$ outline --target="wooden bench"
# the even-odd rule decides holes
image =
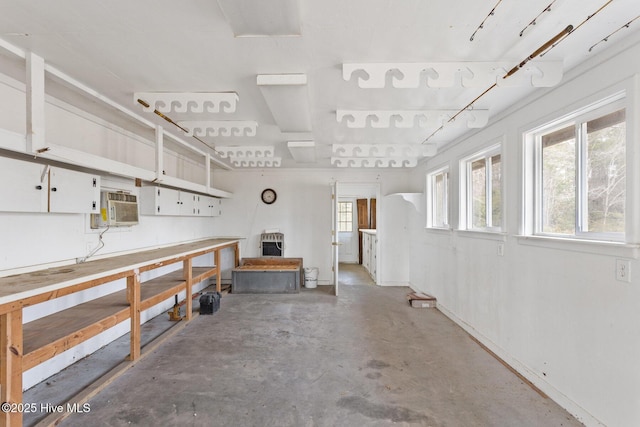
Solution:
[[[140,313],[184,291],[187,295],[185,321],[192,318],[192,286],[216,275],[216,290],[221,289],[220,250],[231,247],[235,250],[234,267],[239,264],[239,247],[237,239],[209,239],[200,241],[95,260],[80,264],[54,268],[0,278],[0,398],[1,402],[22,403],[22,373],[130,318],[131,326],[129,360],[138,360],[141,354],[140,337]],[[22,308],[88,289],[124,278],[127,284],[126,289],[82,303],[22,325]],[[140,273],[181,262],[183,268],[141,283]],[[0,426],[22,425],[22,415],[18,412],[0,413]],[[193,259],[206,254],[213,254],[212,266],[193,267]]]
[[[300,286],[304,282],[303,263],[302,258],[263,257],[259,258],[244,258],[240,261],[240,265],[232,270],[232,293],[296,293],[300,292]]]

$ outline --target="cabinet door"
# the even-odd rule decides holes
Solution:
[[[372,235],[371,238],[370,261],[370,273],[374,281],[376,280],[377,274],[377,235]]]
[[[201,208],[200,211],[202,216],[212,217],[220,215],[220,199],[210,196],[200,196],[200,204]]]
[[[98,213],[100,200],[100,176],[64,169],[56,168],[50,168],[49,183],[49,211],[60,213]]]
[[[140,189],[140,200],[139,198],[140,213],[143,215],[159,215],[159,207],[158,203],[159,197],[159,188],[151,186],[145,186]]]
[[[156,190],[157,197],[156,202],[157,208],[156,210],[158,215],[180,215],[180,191],[171,189],[157,187]]]
[[[365,268],[368,272],[370,268],[369,263],[370,262],[369,255],[369,245],[370,247],[369,241],[370,235],[367,233],[362,233],[362,264],[364,268]]]
[[[44,173],[46,166],[38,164],[0,157],[0,211],[11,212],[47,212],[48,186],[48,174]]]
[[[180,194],[180,214],[184,216],[198,216],[200,211],[200,196],[195,194],[181,191]]]
[[[221,202],[222,204],[222,199],[218,198],[212,198],[211,209],[211,216],[217,217],[222,215],[222,209]]]

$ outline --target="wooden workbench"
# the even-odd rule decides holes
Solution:
[[[220,250],[231,247],[235,249],[234,267],[239,264],[239,239],[209,239],[199,241],[105,258],[78,264],[42,270],[0,278],[0,402],[22,403],[22,376],[23,372],[89,339],[127,319],[131,320],[130,361],[140,358],[140,313],[182,291],[186,291],[186,321],[192,318],[192,286],[210,277],[216,276],[216,289],[221,290]],[[23,325],[22,318],[22,308],[40,303],[114,281],[120,279],[126,279],[126,289],[72,307]],[[182,261],[182,269],[141,283],[140,273]],[[22,414],[18,412],[0,412],[0,426],[22,425]],[[193,258],[213,252],[213,265],[204,267],[192,267]]]

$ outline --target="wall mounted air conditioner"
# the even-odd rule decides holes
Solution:
[[[103,191],[101,194],[101,205],[100,214],[96,214],[92,215],[92,228],[116,227],[125,226],[129,226],[138,224],[138,217],[139,211],[137,197],[138,196],[122,192],[115,192]]]

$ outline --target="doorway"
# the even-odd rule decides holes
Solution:
[[[380,183],[339,183],[336,187],[335,220],[334,229],[337,235],[336,241],[338,245],[338,255],[334,259],[334,266],[336,285],[372,285],[377,284],[378,279],[375,273],[378,269],[377,264],[379,245],[375,245],[375,255],[368,258],[368,262],[363,262],[363,255],[369,254],[370,248],[363,248],[363,234],[361,230],[367,230],[376,229],[376,234],[380,207]],[[376,260],[372,266],[371,259]]]

